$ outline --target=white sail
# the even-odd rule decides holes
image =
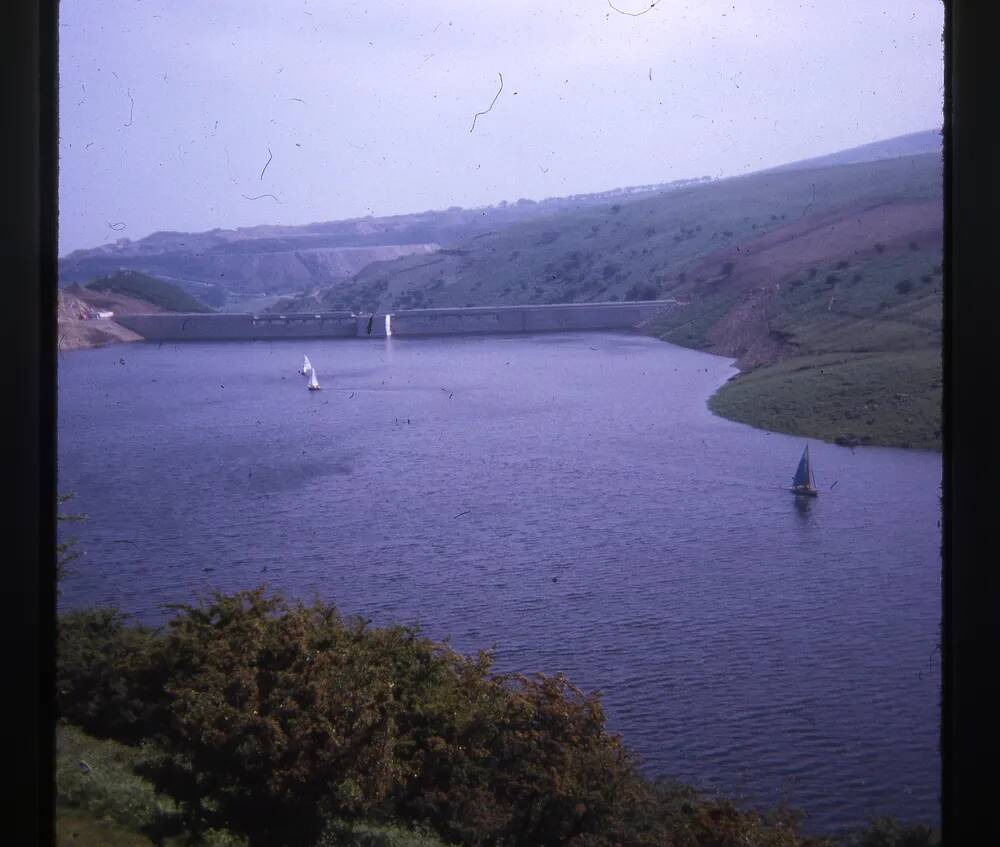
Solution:
[[[304,355],[304,359],[301,371],[302,375],[308,375],[313,369],[310,361],[307,356]]]
[[[316,390],[320,388],[317,378],[315,368],[310,368],[310,379],[307,387],[311,390]]]

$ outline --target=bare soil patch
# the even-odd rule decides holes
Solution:
[[[736,357],[744,370],[797,354],[795,346],[771,334],[768,322],[769,301],[779,290],[781,281],[799,273],[848,257],[860,261],[885,252],[941,246],[942,237],[942,209],[938,200],[887,204],[843,210],[829,215],[804,218],[750,240],[703,257],[688,275],[705,279],[708,286],[742,294],[740,302],[712,327],[708,334],[713,352]]]

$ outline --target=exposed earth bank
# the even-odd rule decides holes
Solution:
[[[58,292],[58,348],[61,352],[143,340],[141,336],[119,324],[111,317],[101,317],[102,313],[131,314],[161,312],[166,310],[145,301],[120,294],[90,291],[75,284]]]

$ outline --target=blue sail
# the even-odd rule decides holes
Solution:
[[[793,486],[811,487],[811,480],[808,445],[807,445],[801,458],[793,480]]]

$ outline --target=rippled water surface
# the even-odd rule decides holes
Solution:
[[[715,418],[705,401],[734,371],[728,361],[642,337],[596,333],[552,336],[130,345],[66,354],[60,361],[59,486],[90,519],[72,527],[86,552],[62,590],[64,608],[111,602],[149,622],[163,621],[162,603],[189,601],[212,587],[232,591],[266,582],[296,597],[320,596],[378,623],[410,622],[466,651],[494,645],[503,670],[564,672],[582,688],[602,690],[610,724],[641,757],[644,769],[769,806],[785,800],[806,810],[808,829],[832,831],[882,813],[934,824],[938,820],[939,455],[919,452],[810,446],[821,497],[804,505],[786,490],[805,442]],[[325,390],[310,393],[296,371],[307,352]]]

